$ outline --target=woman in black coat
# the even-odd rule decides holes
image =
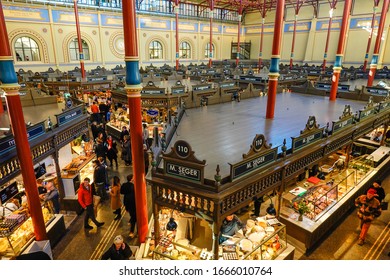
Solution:
[[[117,153],[117,144],[115,140],[113,140],[111,136],[108,136],[107,141],[108,149],[107,153],[107,157],[110,162],[110,166],[112,167],[115,160],[116,166],[118,169]]]
[[[131,138],[127,135],[124,136],[124,141],[122,145],[122,160],[124,160],[127,167],[128,166],[132,164],[131,144],[130,139]]]

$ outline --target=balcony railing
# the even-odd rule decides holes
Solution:
[[[173,4],[171,1],[163,0],[136,0],[136,12],[142,14],[155,14],[157,13],[161,15],[172,16],[174,15]],[[207,6],[199,4],[189,3],[180,3],[179,8],[179,18],[198,19],[200,18],[208,21],[210,12]],[[99,9],[107,9],[120,12],[122,8],[122,0],[78,0],[78,6],[81,7]],[[216,8],[213,11],[213,19],[226,22],[238,22],[238,11]],[[50,0],[7,0],[7,2],[17,2],[58,6],[72,6],[74,2],[73,0],[58,0],[54,1]]]

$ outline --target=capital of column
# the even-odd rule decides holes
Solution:
[[[124,60],[127,61],[137,61],[138,63],[139,59],[139,56],[125,56]]]
[[[125,89],[128,98],[139,98],[141,97],[141,93],[142,87],[140,84],[136,85],[130,85],[126,84]]]
[[[11,56],[1,56],[0,59],[0,61],[11,61],[9,60],[13,61],[13,57]]]
[[[0,84],[0,88],[4,90],[6,96],[10,96],[19,95],[19,90],[21,86],[19,84],[15,83],[11,84]]]
[[[341,73],[342,67],[333,67],[333,73]]]
[[[271,72],[269,72],[268,77],[269,75],[269,80],[275,81],[275,80],[277,81],[280,75],[279,73]]]

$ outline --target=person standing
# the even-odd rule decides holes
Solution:
[[[360,220],[360,225],[361,231],[359,237],[358,245],[363,245],[369,228],[372,222],[375,218],[379,217],[381,213],[381,209],[379,200],[375,198],[376,194],[376,190],[370,188],[366,195],[360,195],[355,201],[355,206],[359,208],[357,215]]]
[[[145,176],[147,175],[149,168],[149,154],[147,150],[147,145],[145,144],[143,144],[144,161],[145,171]]]
[[[125,135],[124,138],[124,140],[122,144],[122,152],[121,159],[125,161],[125,165],[128,166],[132,164],[132,160],[131,145],[130,139],[129,135]]]
[[[112,246],[103,254],[101,259],[104,260],[109,260],[107,259],[116,260],[127,260],[132,256],[132,252],[128,244],[125,243],[122,236],[118,234],[114,239]]]
[[[147,123],[143,123],[143,130],[142,134],[143,138],[143,143],[148,147],[149,131]]]
[[[108,199],[105,187],[107,183],[106,180],[107,176],[106,175],[106,171],[105,167],[101,164],[99,160],[95,160],[93,161],[94,173],[93,178],[95,186],[95,190],[97,194],[97,195],[101,197],[101,202],[106,201],[104,200]]]
[[[92,121],[96,121],[99,125],[101,121],[100,120],[100,113],[99,108],[95,101],[93,101],[93,103],[90,107],[92,114]]]
[[[375,180],[372,185],[369,189],[374,189],[376,192],[377,196],[376,198],[380,201],[378,202],[382,202],[386,195],[385,196],[385,191],[383,187],[381,186],[382,182],[379,180]]]
[[[127,134],[129,136],[130,134],[126,126],[124,126],[123,125],[122,130],[120,134],[120,142],[121,144],[124,142],[124,138]]]
[[[117,154],[118,152],[117,148],[117,144],[115,140],[112,139],[112,136],[108,136],[107,141],[108,150],[107,153],[107,157],[110,162],[110,165],[112,168],[115,160],[116,168],[118,168]]]
[[[124,195],[123,199],[123,203],[125,207],[125,210],[129,213],[130,217],[130,221],[129,222],[130,226],[130,230],[129,237],[132,238],[135,236],[134,233],[135,225],[137,220],[136,219],[136,210],[135,193],[133,179],[133,175],[131,174],[127,176],[127,182],[121,185],[120,193]]]
[[[111,209],[115,211],[112,213],[116,214],[116,218],[115,216],[114,220],[119,220],[121,217],[121,210],[122,204],[120,198],[120,190],[121,186],[119,177],[118,176],[114,176],[113,179],[113,183],[110,190],[111,202]]]
[[[53,209],[53,211],[55,214],[59,214],[60,212],[60,208],[59,193],[57,189],[52,182],[47,182],[47,184],[45,185],[47,192],[39,195],[41,199],[45,202],[50,202]]]
[[[84,219],[84,228],[87,229],[92,229],[93,227],[89,225],[89,219],[90,219],[94,222],[97,227],[100,227],[104,225],[104,222],[101,222],[97,221],[94,213],[93,200],[93,189],[91,185],[90,184],[90,180],[87,176],[82,183],[80,185],[78,192],[78,201],[81,207],[86,211]]]

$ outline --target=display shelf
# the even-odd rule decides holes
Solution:
[[[219,259],[230,260],[272,260],[277,258],[287,247],[287,241],[286,226],[275,219],[268,221],[262,218],[258,218],[255,220],[248,220],[243,234],[238,234],[230,238],[220,245],[219,252]]]
[[[7,234],[0,238],[0,256],[7,258],[11,258],[11,257],[19,255],[32,241],[34,236],[33,229],[32,220],[30,216],[29,218],[15,228]],[[42,208],[43,216],[45,225],[49,225],[55,217],[47,208]]]
[[[298,206],[300,203],[304,203],[309,207],[309,212],[305,213],[304,215],[311,220],[316,221],[332,207],[356,185],[356,171],[353,169],[348,169],[338,173],[334,173],[326,178],[326,181],[322,180],[317,185],[310,184],[306,182],[301,185],[297,185],[286,195],[282,195],[282,203],[283,207],[290,207],[298,213]],[[299,193],[294,191],[300,189]]]
[[[172,239],[168,237],[163,237],[158,244],[153,252],[153,260],[208,260],[212,259],[212,253],[204,249],[201,249],[195,246],[189,244],[184,245],[177,242],[172,241]]]

